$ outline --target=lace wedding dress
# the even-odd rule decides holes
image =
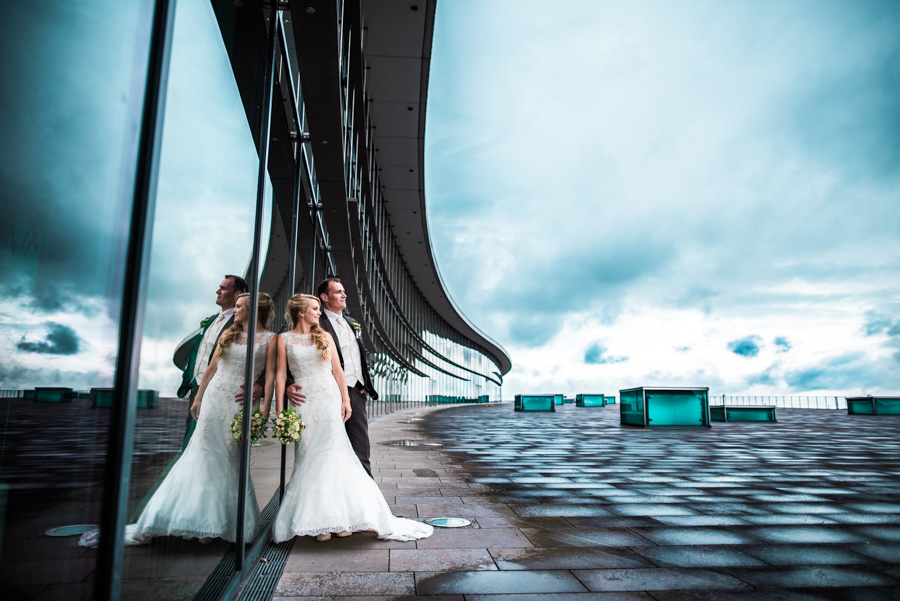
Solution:
[[[288,367],[301,386],[307,400],[297,409],[305,426],[299,442],[295,445],[293,473],[275,520],[272,539],[277,543],[299,536],[351,531],[374,530],[381,539],[406,541],[429,537],[433,532],[432,526],[393,515],[378,486],[366,472],[352,448],[341,418],[342,396],[332,373],[330,361],[323,360],[321,353],[312,342],[294,334],[282,334],[287,350]]]
[[[126,544],[142,544],[157,536],[187,536],[199,538],[219,538],[235,542],[240,455],[240,443],[231,437],[231,421],[240,406],[235,403],[234,396],[244,382],[244,372],[247,338],[244,334],[222,353],[216,372],[205,390],[195,431],[187,447],[146,504],[137,522],[126,527]],[[259,510],[251,478],[246,497],[244,539],[250,541],[258,528]],[[254,382],[265,368],[267,345],[274,333],[262,332],[256,335],[254,362]],[[99,537],[98,530],[85,534],[80,542],[81,546],[95,546]]]

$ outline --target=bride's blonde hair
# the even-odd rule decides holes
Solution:
[[[309,307],[311,302],[314,302],[321,306],[321,301],[314,296],[306,294],[296,294],[289,299],[284,319],[292,324],[292,329],[297,327],[300,320],[299,315],[305,312]],[[319,349],[324,361],[329,361],[328,345],[328,339],[324,330],[317,324],[313,324],[310,329],[310,334],[315,345]]]
[[[264,328],[268,329],[274,315],[274,303],[271,297],[266,293],[259,293],[258,298],[258,306],[257,319]],[[234,323],[231,327],[220,336],[214,358],[221,358],[224,350],[233,344],[243,330],[240,324]],[[236,300],[243,298],[249,298],[250,293],[243,293],[238,296]]]

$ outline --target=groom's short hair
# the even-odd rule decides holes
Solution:
[[[341,283],[340,279],[336,277],[331,278],[327,278],[320,282],[318,286],[317,285],[316,295],[321,301],[321,297],[323,294],[328,295],[331,282]]]
[[[231,274],[226,274],[223,279],[232,279],[234,283],[233,286],[235,293],[243,293],[248,292],[249,288],[248,284],[244,279],[239,276]]]

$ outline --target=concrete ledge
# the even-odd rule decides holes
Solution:
[[[900,397],[873,397],[850,397],[846,398],[848,414],[853,415],[900,415]]]
[[[710,417],[711,421],[718,421],[731,422],[742,421],[746,422],[750,421],[757,422],[776,422],[776,405],[711,405],[709,408]]]
[[[585,393],[576,395],[576,406],[581,407],[601,407],[606,406],[607,403],[605,394],[588,394]]]
[[[535,395],[516,395],[514,401],[514,411],[556,411],[555,406],[562,403],[562,395],[541,394]]]

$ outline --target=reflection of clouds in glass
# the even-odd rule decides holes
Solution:
[[[35,341],[29,341],[24,338],[15,345],[17,349],[27,352],[56,355],[73,355],[78,352],[80,339],[73,329],[63,324],[51,322],[47,322],[48,332],[43,340]]]
[[[258,158],[231,67],[211,6],[202,0],[184,0],[177,5],[152,248],[139,386],[159,390],[165,395],[174,394],[182,376],[171,360],[178,343],[197,326],[200,320],[218,311],[215,301],[215,290],[226,273],[243,274],[248,264],[253,236]]]
[[[18,389],[44,385],[62,385],[81,389],[111,384],[116,339],[125,233],[129,210],[138,120],[143,96],[143,50],[147,3],[124,3],[107,0],[87,3],[3,3],[0,9],[0,77],[7,91],[0,96],[0,187],[3,191],[4,217],[0,230],[0,354],[4,357],[0,386]]]
[[[116,353],[116,323],[98,307],[106,301],[98,298],[86,306],[88,314],[66,308],[57,311],[34,313],[23,309],[30,299],[25,297],[0,299],[0,356],[4,357],[0,371],[0,388],[23,389],[47,385],[68,386],[79,390],[112,385],[113,369]]]
[[[0,98],[0,128],[4,133],[0,172],[6,210],[16,216],[14,230],[3,229],[3,245],[10,252],[21,243],[24,230],[30,230],[37,260],[31,273],[24,274],[22,261],[9,262],[6,256],[0,268],[5,277],[12,270],[31,277],[37,309],[59,309],[68,295],[119,294],[117,263],[126,211],[119,211],[130,190],[129,184],[121,180],[134,156],[133,117],[142,99],[140,90],[131,88],[142,76],[134,69],[135,23],[144,16],[129,3],[94,2],[90,3],[55,3],[52,7],[10,3],[3,7],[0,52],[5,58],[0,76],[9,91]]]

